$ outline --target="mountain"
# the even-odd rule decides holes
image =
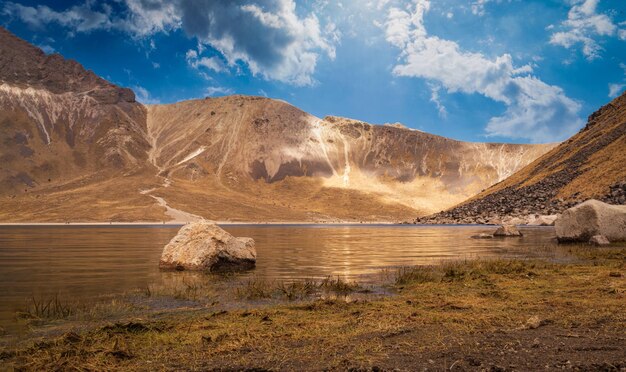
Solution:
[[[397,221],[447,208],[502,180],[551,149],[555,145],[530,145],[467,143],[405,128],[398,124],[377,125],[331,116],[320,119],[282,101],[258,97],[234,96],[193,100],[173,104],[144,106],[136,101],[132,91],[112,84],[57,54],[48,55],[0,27],[0,154],[0,221],[147,221],[188,220],[198,216],[218,220],[257,221]]]
[[[594,198],[613,204],[626,204],[626,92],[588,117],[587,125],[575,135],[511,176],[455,207],[443,212],[416,220],[421,223],[480,222],[491,220],[497,221],[505,216],[526,218],[530,215],[552,215],[588,199]]]
[[[175,104],[148,106],[148,129],[154,146],[150,158],[163,176],[175,181],[171,187],[160,189],[155,193],[186,211],[217,219],[221,217],[219,206],[232,205],[230,213],[240,220],[252,215],[263,220],[285,219],[318,220],[333,217],[345,220],[394,220],[406,218],[406,213],[413,211],[424,214],[463,200],[491,184],[503,179],[547,150],[551,145],[525,145],[466,143],[405,128],[398,125],[373,125],[359,121],[335,117],[317,118],[281,101],[257,97],[232,96],[188,101]]]

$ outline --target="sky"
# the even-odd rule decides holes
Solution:
[[[188,99],[235,94],[255,95],[281,99],[317,116],[336,115],[378,124],[398,122],[415,129],[465,141],[527,143],[557,142],[570,137],[586,123],[586,117],[626,89],[626,0],[289,0],[85,0],[27,1],[0,1],[0,25],[46,51],[74,59],[109,81],[133,89],[139,101],[148,104],[177,102]]]

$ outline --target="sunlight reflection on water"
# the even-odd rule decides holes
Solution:
[[[391,226],[265,225],[225,226],[233,235],[252,237],[256,240],[258,260],[256,269],[247,274],[271,280],[291,280],[307,278],[321,278],[338,275],[350,279],[363,280],[365,275],[380,273],[381,268],[426,264],[435,264],[447,259],[527,255],[536,247],[552,244],[554,233],[552,228],[526,228],[524,238],[480,240],[470,238],[473,234],[492,231],[494,227],[474,226]],[[8,227],[0,227],[0,318],[5,317],[31,296],[44,296],[58,293],[80,299],[135,290],[172,277],[157,270],[162,247],[177,233],[178,227],[146,226],[80,227],[76,226],[34,227]]]

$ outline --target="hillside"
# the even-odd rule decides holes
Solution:
[[[280,219],[323,220],[331,216],[344,220],[402,220],[410,211],[425,214],[463,200],[491,184],[503,179],[547,150],[550,146],[466,143],[392,125],[373,125],[359,121],[335,117],[317,118],[281,101],[257,97],[231,96],[148,107],[148,128],[154,144],[150,159],[172,186],[155,192],[177,208],[218,219],[221,215],[220,206],[230,205],[230,213],[242,220],[253,216],[271,220]]]
[[[416,220],[422,223],[474,222],[497,221],[506,216],[526,218],[530,215],[550,215],[560,213],[565,209],[591,198],[599,199],[612,204],[626,204],[626,92],[588,117],[587,125],[578,133],[505,180],[496,184],[457,206],[449,210]]]
[[[397,221],[447,208],[504,179],[550,149],[554,145],[530,145],[467,143],[404,128],[400,125],[377,125],[331,116],[320,119],[282,101],[258,97],[235,96],[194,100],[166,105],[145,106],[137,102],[132,91],[112,84],[57,54],[49,55],[0,28],[0,155],[0,221],[182,221],[202,217],[218,220],[247,221]]]

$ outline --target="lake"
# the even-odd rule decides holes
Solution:
[[[533,248],[553,244],[554,230],[550,228],[524,228],[524,238],[479,240],[469,238],[477,233],[494,231],[495,227],[481,226],[342,225],[229,225],[223,227],[234,235],[254,238],[257,244],[257,268],[241,276],[253,275],[272,280],[294,280],[308,278],[323,278],[330,275],[367,282],[384,268],[438,263],[443,260],[494,257],[515,257],[529,255]],[[81,300],[104,295],[122,293],[139,289],[172,277],[172,273],[161,273],[157,266],[163,246],[178,232],[179,227],[155,225],[109,226],[0,226],[0,324],[13,318],[16,310],[34,296],[40,298],[55,295]]]

